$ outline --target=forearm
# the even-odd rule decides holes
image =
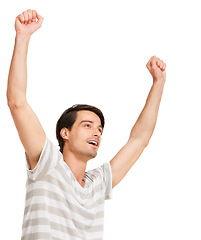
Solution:
[[[7,96],[8,104],[15,104],[19,105],[23,103],[26,99],[27,78],[27,55],[29,42],[30,38],[25,36],[19,35],[17,33],[15,40],[15,44],[12,58],[9,72],[8,81],[7,92]]]
[[[142,111],[133,128],[130,135],[130,139],[136,139],[141,140],[144,145],[147,145],[153,133],[156,123],[160,104],[164,86],[164,82],[162,81],[160,82],[154,82],[152,86],[146,101],[146,103]]]

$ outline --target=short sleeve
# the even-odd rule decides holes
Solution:
[[[113,199],[112,198],[112,174],[111,167],[109,162],[104,163],[102,166],[101,166],[103,170],[103,179],[105,186],[105,200]]]
[[[29,165],[26,153],[25,154],[26,158],[27,170],[28,178],[34,181],[40,180],[41,178],[54,169],[59,162],[61,160],[62,156],[61,152],[60,152],[55,144],[53,144],[46,136],[46,140],[38,162],[36,166],[33,170],[30,170],[30,165]]]
[[[105,191],[103,193],[104,195],[102,196],[106,199],[104,200],[112,199],[112,173],[111,169],[110,164],[109,162],[105,162],[105,163],[98,167],[92,170],[86,172],[86,174],[92,182],[94,182],[95,187],[100,186],[100,187],[95,189],[97,190],[97,189]]]

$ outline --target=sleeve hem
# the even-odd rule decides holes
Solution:
[[[108,185],[106,191],[105,200],[107,200],[112,199],[113,195],[112,188],[112,172],[111,167],[109,162],[107,162],[105,163],[108,173]]]
[[[43,152],[44,153],[48,140],[46,135],[45,145],[44,143],[44,145],[38,161],[37,164],[34,169],[30,170],[30,166],[28,160],[28,158],[26,153],[25,151],[26,162],[26,166],[27,172],[33,174],[36,170],[41,161],[41,160],[43,156]]]

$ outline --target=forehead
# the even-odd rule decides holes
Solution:
[[[77,114],[76,122],[79,123],[83,121],[87,121],[88,120],[93,122],[99,125],[101,125],[101,121],[98,115],[91,111],[85,110],[80,110],[82,111],[78,111]]]

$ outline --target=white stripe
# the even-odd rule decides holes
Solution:
[[[72,220],[76,220],[84,224],[84,223],[89,222],[89,223],[94,219],[92,218],[90,219],[86,217],[74,212],[69,209],[65,209],[66,215],[68,216],[69,214],[72,218]],[[33,218],[33,213],[35,212],[37,216],[37,213],[38,212],[42,211],[44,212],[43,215],[38,215],[38,216],[42,216],[44,217],[48,215],[48,217],[50,213],[46,212],[48,211],[42,210],[36,210],[38,211],[33,211],[27,212],[28,213],[24,216],[24,220],[29,220],[32,216]],[[101,215],[104,214],[103,209],[103,205],[98,208],[100,209],[97,209],[97,213],[101,213]],[[97,225],[98,225],[102,218],[100,217],[101,218],[96,217],[95,220],[95,224],[97,221]],[[62,207],[61,209],[57,204],[56,209],[63,211]],[[91,214],[95,216],[97,214],[93,212]],[[52,204],[48,204],[50,205],[48,206],[55,208],[54,206],[50,206]],[[55,216],[57,216],[56,214]],[[89,212],[88,213],[89,215]]]
[[[75,181],[72,178],[70,183],[65,181],[64,180],[62,176],[59,172],[60,171],[56,170],[52,173],[52,177],[51,174],[48,175],[54,179],[58,180],[65,186],[67,191],[72,194],[74,194],[73,193],[77,195],[77,190],[80,195],[83,195],[83,192],[79,192],[79,191],[76,187]],[[84,194],[86,195],[92,192],[93,189],[97,187],[102,183],[100,179],[95,179],[97,180],[93,183],[88,183],[91,185],[86,189]],[[41,181],[30,184],[27,187],[27,193],[28,193],[32,190],[33,190],[36,185],[37,187],[37,184],[41,184],[42,180],[41,178]],[[75,191],[76,188],[76,193]],[[44,182],[45,184],[45,181]]]
[[[36,168],[32,172],[28,170],[28,174],[32,180],[28,181],[27,190],[27,196],[28,198],[25,203],[24,230],[23,228],[22,236],[28,235],[26,239],[30,238],[35,233],[46,233],[51,234],[52,238],[64,240],[81,240],[85,239],[90,240],[103,240],[104,209],[104,202],[106,196],[105,192],[106,190],[108,196],[111,192],[111,185],[107,180],[111,181],[111,170],[108,171],[108,166],[104,165],[96,169],[87,172],[86,183],[85,188],[82,188],[79,184],[68,166],[64,161],[62,155],[54,144],[47,139],[39,161]],[[34,240],[39,240],[36,236]],[[74,238],[71,234],[75,235]],[[48,226],[44,224],[50,224]],[[75,237],[76,235],[81,237]]]
[[[29,193],[34,190],[41,189],[47,190],[48,191],[50,190],[56,194],[57,194],[65,199],[68,199],[69,202],[77,206],[78,207],[80,207],[80,205],[85,205],[85,207],[89,207],[98,200],[102,197],[104,197],[104,190],[102,190],[96,193],[93,197],[94,198],[87,198],[85,199],[83,204],[83,200],[79,198],[80,197],[76,195],[71,193],[71,191],[67,192],[64,192],[59,188],[60,187],[44,181],[41,181],[34,183],[34,187],[30,187],[31,189],[32,190],[27,192]],[[29,206],[33,200],[32,198],[28,198],[25,203],[25,207]],[[88,192],[89,196],[91,195],[91,192]],[[34,199],[37,199],[37,196],[34,196]],[[68,190],[68,188],[66,189]],[[75,200],[76,198],[76,202]]]
[[[22,233],[22,237],[26,235],[27,234],[35,233],[40,232],[45,232],[50,233],[51,231],[49,226],[47,226],[41,225],[43,226],[37,225],[39,226],[31,226],[23,229]]]
[[[98,239],[102,239],[103,235],[103,233],[102,232],[86,233],[82,231],[78,231],[78,235],[79,233],[81,237],[79,238],[73,236],[69,234],[66,234],[64,233],[53,229],[52,232],[54,237],[61,238],[63,240],[63,239],[66,240],[66,239],[71,240],[83,240],[83,238],[84,236],[84,239],[91,240]]]
[[[103,220],[103,218],[97,218],[93,220],[94,221],[88,219],[83,217],[78,214],[75,213],[71,220],[70,220],[67,219],[61,216],[55,215],[42,210],[38,210],[40,211],[35,211],[27,213],[26,217],[24,222],[31,219],[35,219],[39,217],[39,216],[45,218],[47,217],[48,219],[55,220],[53,221],[61,224],[65,226],[67,222],[68,223],[67,225],[70,226],[71,226],[72,222],[72,220],[80,222],[82,224],[89,225],[93,222],[93,226],[98,226],[102,224]]]
[[[28,234],[32,234],[36,233],[45,232],[49,233],[51,232],[53,237],[59,238],[63,240],[67,239],[78,240],[83,240],[83,237],[93,240],[94,239],[101,238],[102,236],[102,232],[98,232],[90,233],[82,231],[80,231],[76,230],[78,235],[79,236],[80,234],[80,238],[78,237],[75,237],[67,233],[66,233],[53,229],[50,230],[49,226],[43,225],[42,226],[38,225],[36,226],[31,226],[24,229],[23,230],[22,237]]]
[[[72,211],[72,210],[68,208],[64,202],[61,202],[54,199],[50,199],[46,196],[43,196],[42,199],[39,195],[38,197],[34,197],[34,203],[32,200],[32,203],[30,198],[30,205],[29,203],[28,207],[32,204],[41,204],[39,203],[44,204],[42,203],[47,204],[49,204],[46,206],[55,207],[62,210],[67,211]],[[90,213],[95,213],[100,211],[103,210],[104,206],[104,202],[101,202],[103,203],[96,206],[95,207],[90,209],[91,210],[87,209],[87,211],[83,206],[82,208],[78,205],[77,207],[81,209],[85,210]],[[74,205],[75,205],[75,203],[71,203]]]

